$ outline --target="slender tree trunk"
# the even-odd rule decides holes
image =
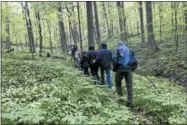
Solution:
[[[171,2],[171,30],[174,37],[174,23],[173,10],[173,2]]]
[[[41,27],[40,14],[38,10],[35,14],[36,16],[38,28],[40,40],[39,49],[40,49],[39,52],[39,56],[42,57],[42,46],[43,42],[42,31]]]
[[[143,21],[144,23],[143,18],[143,12],[142,1],[139,1],[139,11],[140,21],[141,33],[141,37],[142,43],[145,43],[145,37],[144,29],[144,25]]]
[[[92,6],[92,2],[88,1],[90,2],[86,2],[87,12],[87,26],[88,30],[87,28],[88,32],[88,47],[91,46],[95,46],[94,41],[94,34],[93,19]]]
[[[30,45],[30,51],[32,55],[32,59],[34,60],[34,54],[33,54],[35,51],[34,42],[34,38],[32,28],[32,24],[30,18],[30,12],[29,11],[27,2],[25,2],[25,8],[24,6],[25,10],[25,16],[27,28],[29,40],[29,45],[30,43],[29,47]]]
[[[23,52],[23,46],[20,39],[19,40],[19,44],[21,45],[21,49]]]
[[[80,43],[81,53],[83,49],[82,43],[82,39],[81,28],[80,19],[80,15],[79,2],[77,2],[77,8],[78,16],[79,30]]]
[[[98,48],[100,45],[100,41],[101,41],[100,37],[99,24],[98,14],[97,7],[97,3],[95,2],[93,2],[94,4],[95,17],[95,21],[96,25],[95,23],[96,28],[97,40]]]
[[[51,32],[51,27],[50,29],[51,25],[50,20],[48,18],[46,21],[47,23],[49,35],[49,38],[50,50],[53,55],[52,43]]]
[[[159,6],[159,12],[160,24],[160,41],[162,41],[162,14],[161,16],[162,9],[161,11],[162,5],[161,7],[162,3],[160,3]]]
[[[10,50],[11,48],[10,36],[10,32],[9,23],[10,22],[8,17],[6,17],[6,30],[5,28],[6,34],[6,49]]]
[[[17,32],[16,32],[14,24],[13,25],[13,30],[15,37],[16,42],[16,46],[17,50],[16,48],[17,51],[19,47],[18,43]]]
[[[27,51],[28,45],[27,34],[26,36],[26,33],[24,39],[25,37],[25,45]]]
[[[9,25],[10,21],[9,14],[7,14],[6,17],[5,32],[6,32],[6,47],[5,48],[9,50],[11,49],[10,35],[10,26]],[[8,3],[5,3],[5,5],[7,8],[8,11],[9,9]]]
[[[110,31],[108,18],[105,5],[105,2],[102,2],[104,14],[107,26],[108,34],[109,37],[110,35]]]
[[[151,51],[155,52],[155,51],[159,50],[159,49],[156,44],[153,30],[153,26],[152,15],[152,3],[150,2],[146,2],[146,8],[147,16],[146,14],[147,25],[147,29],[148,33],[147,31],[148,35],[147,33],[148,39],[147,37],[148,43],[148,47]]]
[[[72,33],[71,22],[70,18],[72,15],[69,10],[67,6],[66,5],[66,9],[68,13],[68,18],[69,32],[69,36],[70,44],[72,44]],[[71,15],[70,16],[70,14],[71,14]],[[75,42],[74,41],[74,43],[75,43]]]
[[[175,38],[176,46],[175,50],[177,53],[178,49],[178,25],[177,12],[178,3],[175,3],[174,7],[175,11],[174,10],[175,18],[175,29],[174,27],[175,31]]]
[[[187,51],[187,9],[186,8],[187,4],[185,2],[183,5],[185,8],[184,13],[185,25],[186,38],[186,53]],[[186,86],[187,86],[187,85],[186,84]]]
[[[126,18],[124,10],[124,5],[122,1],[121,0],[121,4],[123,16],[124,29],[123,33],[124,31],[124,37],[126,38],[124,38],[126,42],[128,41],[126,27]]]
[[[123,42],[125,40],[124,29],[123,15],[122,11],[123,13],[123,9],[121,5],[120,1],[117,1],[118,14],[119,20],[120,36],[120,38]]]
[[[62,54],[64,52],[67,52],[67,43],[66,39],[65,28],[63,20],[62,16],[63,17],[61,10],[61,5],[58,9],[58,12],[61,14],[58,14],[59,23],[60,33],[60,41],[62,50]]]
[[[74,32],[73,32],[71,20],[72,12],[70,12],[70,9],[69,11],[68,6],[66,6],[66,9],[68,13],[68,20],[69,28],[69,32],[70,36],[69,36],[70,38],[71,44],[73,39],[74,44],[76,44],[76,40],[74,36]]]

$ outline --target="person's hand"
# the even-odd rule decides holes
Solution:
[[[93,63],[97,62],[96,61],[95,58],[92,62]]]

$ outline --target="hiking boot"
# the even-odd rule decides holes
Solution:
[[[133,107],[132,103],[126,102],[126,106],[130,108],[131,109],[133,109]]]

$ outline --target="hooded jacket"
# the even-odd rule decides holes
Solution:
[[[101,64],[99,65],[105,69],[107,69],[111,67],[112,58],[112,54],[110,50],[107,49],[107,46],[104,42],[102,45],[101,43],[101,48],[98,53],[96,59],[96,63]]]
[[[130,50],[129,49],[123,41],[121,41],[117,46],[114,51],[113,58],[113,59],[115,58],[117,65],[118,65],[117,70],[128,71],[132,70],[131,69],[131,68],[127,66],[128,63],[130,59],[129,54],[130,54]]]

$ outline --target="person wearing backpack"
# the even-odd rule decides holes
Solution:
[[[84,75],[87,75],[88,77],[89,73],[88,69],[89,67],[88,59],[87,52],[85,51],[83,51],[80,63],[81,67],[82,71],[83,69]]]
[[[89,66],[91,73],[95,80],[96,79],[98,82],[100,79],[98,74],[98,70],[99,68],[97,63],[94,63],[94,59],[95,60],[97,55],[97,51],[95,51],[95,47],[94,46],[90,46],[89,49],[88,54],[88,58]]]
[[[107,45],[106,43],[102,43],[101,46],[101,48],[98,52],[95,63],[99,64],[101,76],[101,84],[104,84],[104,71],[106,74],[108,86],[108,88],[112,88],[112,83],[110,71],[111,67],[112,59],[112,55],[111,51],[107,49]]]
[[[132,107],[133,97],[133,91],[132,87],[133,77],[132,73],[137,67],[137,61],[133,51],[127,47],[125,43],[122,40],[117,46],[114,51],[113,54],[113,71],[116,72],[115,75],[115,84],[117,92],[117,93],[119,96],[123,96],[122,91],[122,79],[125,78],[127,90],[127,105],[128,107]]]

